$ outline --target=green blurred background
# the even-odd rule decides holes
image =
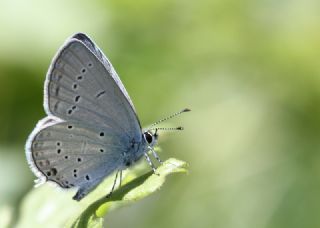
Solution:
[[[16,220],[20,214],[18,208],[24,196],[32,187],[34,177],[27,165],[24,149],[26,139],[38,120],[45,115],[42,107],[44,78],[52,57],[68,36],[79,31],[89,34],[111,60],[134,102],[142,124],[147,125],[162,117],[186,107],[192,108],[192,112],[170,121],[170,126],[183,125],[186,131],[167,134],[160,141],[162,158],[176,157],[189,163],[190,175],[172,175],[159,192],[141,201],[110,213],[105,220],[108,227],[219,227],[227,228],[288,227],[320,227],[320,141],[320,2],[311,0],[299,1],[212,0],[186,1],[179,0],[145,1],[116,0],[108,1],[81,1],[1,0],[0,7],[0,214],[12,214]]]

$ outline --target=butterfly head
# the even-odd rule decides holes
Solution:
[[[143,134],[145,140],[148,144],[148,146],[153,147],[157,142],[158,136],[157,132],[159,131],[157,130],[183,130],[183,127],[168,128],[162,127],[152,127],[162,122],[172,118],[181,114],[185,112],[187,112],[191,111],[190,109],[186,108],[182,110],[167,117],[163,118],[149,126],[149,128],[145,129],[144,133]],[[153,130],[155,130],[154,132],[153,134]]]
[[[157,130],[153,133],[151,130],[148,130],[144,132],[143,135],[145,140],[148,144],[149,146],[154,147],[154,146],[157,142],[158,137]]]

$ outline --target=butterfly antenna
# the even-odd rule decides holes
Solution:
[[[160,128],[150,128],[162,122],[177,116],[185,112],[187,112],[191,111],[190,109],[186,108],[169,116],[159,120],[151,125],[149,126],[149,130],[155,129],[162,130],[183,130],[182,127],[174,128],[166,128],[168,129]],[[182,128],[180,129],[177,128]]]
[[[184,130],[184,128],[180,126],[178,127],[169,127],[171,128],[167,127],[169,128],[163,127],[149,128],[149,130],[154,130],[156,131],[155,135],[156,134],[158,130],[170,130],[168,131],[173,130],[171,131],[180,130]]]

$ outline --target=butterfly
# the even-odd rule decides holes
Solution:
[[[156,124],[190,110],[185,109],[155,123],[146,129],[142,129],[133,104],[125,88],[110,62],[94,42],[86,34],[78,33],[68,39],[53,59],[47,73],[44,88],[44,108],[47,116],[39,121],[27,140],[26,147],[26,155],[30,168],[38,178],[37,183],[41,184],[47,181],[54,182],[63,188],[77,188],[77,192],[72,199],[79,201],[95,188],[104,179],[116,171],[116,177],[110,193],[113,191],[119,172],[121,182],[122,170],[131,166],[142,157],[146,158],[155,173],[155,168],[148,154],[150,150],[158,161],[162,162],[154,149],[158,138],[157,131],[166,128],[151,128]],[[179,126],[171,129],[182,130]]]

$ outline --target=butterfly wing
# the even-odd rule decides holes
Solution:
[[[122,137],[112,132],[106,131],[102,136],[96,128],[88,125],[57,121],[47,116],[37,127],[31,137],[29,148],[30,152],[27,160],[32,161],[32,166],[34,170],[44,181],[48,180],[56,183],[63,188],[79,187],[79,189],[75,199],[79,200],[83,197],[107,176],[123,165],[122,154],[126,152],[128,148],[125,147],[122,140]]]
[[[44,105],[48,116],[41,121],[30,135],[26,145],[27,158],[33,171],[42,181],[49,180],[55,182],[64,188],[79,187],[75,199],[79,200],[95,187],[105,176],[122,167],[124,153],[130,152],[132,142],[140,142],[142,137],[140,124],[130,98],[109,61],[89,38],[83,34],[76,34],[68,40],[58,52],[49,69],[45,84],[45,94]]]
[[[54,59],[48,72],[45,87],[45,99],[44,103],[45,109],[48,115],[53,115],[65,120],[85,122],[95,125],[102,125],[115,131],[124,132],[130,137],[134,138],[135,141],[141,141],[141,127],[130,98],[111,64],[94,43],[83,34],[77,34],[69,39]]]
[[[74,35],[73,38],[77,39],[86,45],[86,47],[90,49],[95,55],[103,64],[109,73],[111,77],[112,77],[119,87],[126,99],[129,103],[132,109],[135,111],[135,109],[133,103],[124,86],[109,60],[106,57],[101,51],[95,43],[86,35],[82,33],[78,33]]]

